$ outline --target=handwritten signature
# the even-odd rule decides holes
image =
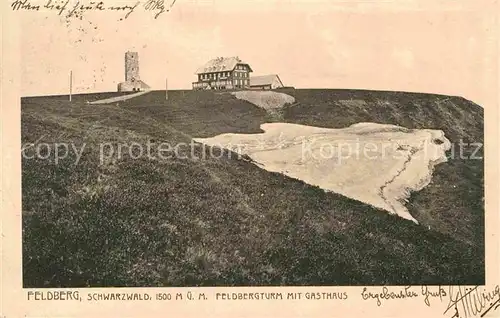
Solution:
[[[121,12],[126,13],[122,19],[126,19],[134,12],[138,9],[153,13],[155,20],[162,14],[170,11],[177,0],[173,0],[168,6],[165,2],[165,0],[139,0],[130,5],[106,5],[105,1],[85,1],[79,0],[74,4],[70,4],[70,0],[48,0],[43,4],[35,4],[27,0],[16,0],[11,3],[11,9],[14,11],[51,11],[55,12],[59,15],[65,15],[67,18],[74,17],[81,19],[86,12],[101,12],[108,11]]]
[[[449,318],[466,318],[478,316],[484,317],[490,312],[494,311],[500,307],[500,288],[497,284],[493,290],[487,290],[483,287],[477,286],[470,287],[458,286],[451,286],[447,287],[437,286],[425,286],[420,286],[420,293],[417,293],[415,289],[411,286],[407,286],[396,288],[383,287],[382,289],[375,292],[371,291],[365,286],[361,294],[363,300],[376,300],[377,306],[381,306],[385,301],[395,300],[399,300],[407,298],[422,298],[426,306],[431,306],[432,302],[438,300],[439,303],[448,300],[448,303],[443,315],[454,315]]]
[[[454,286],[449,286],[449,301],[446,309],[443,314],[447,314],[452,309],[454,309],[454,314],[451,318],[458,317],[456,318],[463,317],[465,318],[480,315],[480,317],[484,317],[488,312],[496,310],[500,305],[500,289],[499,285],[496,285],[493,291],[488,291],[479,286],[470,287]]]

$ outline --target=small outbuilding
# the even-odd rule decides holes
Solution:
[[[256,76],[252,76],[250,79],[250,88],[253,89],[259,89],[263,90],[268,89],[273,89],[280,88],[284,87],[284,86],[281,80],[277,74],[272,74],[270,75]]]

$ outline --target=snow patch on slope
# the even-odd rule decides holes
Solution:
[[[295,98],[289,95],[282,93],[270,91],[238,91],[232,93],[236,98],[247,101],[259,107],[264,109],[269,110],[280,108],[287,104],[292,104],[295,102]]]
[[[411,192],[421,190],[430,183],[434,166],[447,161],[445,152],[451,148],[451,144],[441,130],[421,129],[408,129],[400,126],[370,123],[358,123],[342,129],[332,129],[285,123],[268,123],[260,126],[264,133],[256,134],[223,134],[210,138],[195,138],[195,141],[209,145],[227,148],[250,157],[262,168],[269,171],[282,173],[286,175],[320,187],[372,205],[409,220],[418,223],[410,214],[405,206]]]

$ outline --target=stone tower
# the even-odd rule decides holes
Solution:
[[[138,53],[129,51],[125,53],[125,81],[118,84],[118,91],[120,92],[141,91],[145,91],[150,90],[150,87],[140,79],[139,72],[139,62]]]
[[[138,53],[136,52],[131,52],[129,51],[125,53],[125,81],[127,82],[129,81],[140,80],[139,73],[139,62]]]

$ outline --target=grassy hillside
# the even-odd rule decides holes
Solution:
[[[278,174],[268,172],[234,156],[199,159],[205,149],[198,145],[192,155],[184,148],[180,149],[189,159],[172,158],[164,160],[133,159],[125,153],[123,159],[100,162],[98,145],[105,143],[190,142],[191,137],[204,137],[226,132],[260,132],[259,124],[277,119],[256,107],[224,93],[173,91],[168,102],[164,101],[164,92],[153,92],[116,105],[86,105],[84,101],[100,97],[79,95],[70,103],[59,97],[22,98],[22,142],[73,143],[79,147],[85,144],[84,153],[77,166],[72,156],[55,164],[46,159],[23,159],[23,266],[25,287],[85,286],[286,285],[449,284],[480,284],[484,282],[483,197],[482,161],[453,160],[438,167],[432,184],[412,197],[410,207],[418,220],[432,228],[417,225],[361,203]],[[283,121],[330,127],[340,127],[359,121],[386,122],[410,127],[443,129],[451,141],[464,137],[482,141],[482,109],[460,98],[399,93],[324,90],[290,90],[299,103],[282,111]]]

